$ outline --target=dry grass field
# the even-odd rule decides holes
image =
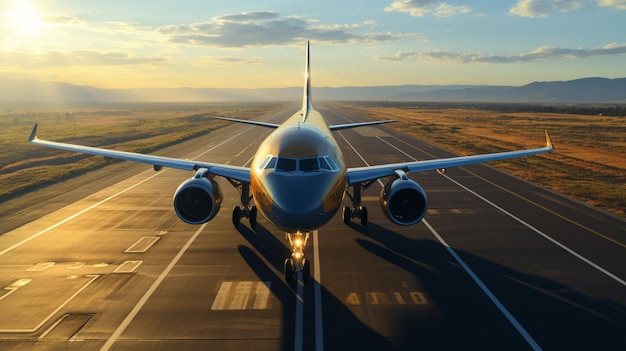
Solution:
[[[395,119],[399,122],[387,125],[461,155],[539,147],[543,145],[544,130],[549,130],[556,147],[555,153],[538,156],[490,163],[495,167],[532,182],[537,183],[621,216],[626,216],[626,116],[621,117],[551,113],[503,112],[474,109],[442,109],[393,106],[380,107],[369,104],[353,104],[335,103],[332,108],[343,109],[370,119]]]
[[[103,166],[114,161],[98,157],[73,153],[30,145],[27,141],[35,122],[39,123],[38,136],[43,139],[146,153],[195,137],[215,131],[228,122],[213,119],[214,115],[238,118],[253,118],[270,112],[280,108],[280,104],[246,103],[202,104],[136,104],[120,106],[87,107],[71,109],[9,110],[0,113],[0,202],[43,186],[48,185]]]

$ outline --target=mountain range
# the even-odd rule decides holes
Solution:
[[[535,82],[521,86],[463,85],[409,85],[387,86],[337,87],[313,87],[313,97],[318,100],[361,101],[427,101],[431,102],[550,103],[618,103],[626,103],[626,78],[609,79],[605,78],[583,78],[567,81]],[[61,103],[72,104],[151,102],[218,102],[241,101],[298,101],[301,97],[301,87],[246,89],[225,88],[167,88],[105,89],[88,86],[81,86],[64,83],[13,79],[0,77],[0,103],[5,105],[14,104],[57,104]]]

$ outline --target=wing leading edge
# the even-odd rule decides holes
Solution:
[[[63,150],[83,153],[136,162],[184,170],[196,170],[204,167],[211,174],[250,183],[250,170],[246,167],[200,162],[192,160],[180,159],[158,156],[106,149],[56,142],[37,139],[37,125],[36,123],[29,138],[31,144],[39,145]]]
[[[546,146],[541,148],[479,155],[454,157],[450,158],[401,163],[362,167],[350,168],[347,171],[347,181],[349,185],[394,175],[394,170],[402,170],[406,172],[417,172],[454,167],[485,162],[533,155],[550,152],[554,150],[554,146],[547,130],[546,131]]]

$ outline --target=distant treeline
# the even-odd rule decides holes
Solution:
[[[612,104],[551,104],[497,103],[481,103],[461,102],[457,103],[449,102],[415,102],[393,101],[355,101],[353,103],[369,107],[388,107],[414,109],[418,108],[425,109],[465,109],[486,110],[504,112],[534,112],[587,115],[610,116],[626,116],[626,105]]]

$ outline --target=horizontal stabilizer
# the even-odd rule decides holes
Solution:
[[[353,128],[366,126],[382,124],[394,122],[397,122],[394,120],[384,120],[380,121],[365,122],[357,123],[344,124],[336,125],[332,125],[328,127],[331,131],[335,130],[339,130]]]
[[[213,117],[216,119],[224,120],[234,122],[250,124],[260,126],[276,129],[281,125],[272,123],[255,121],[251,120],[246,120],[238,119],[223,117]]]

